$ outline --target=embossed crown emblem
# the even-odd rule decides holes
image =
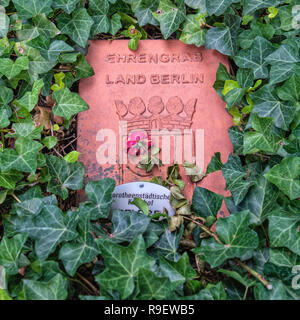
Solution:
[[[115,100],[116,111],[120,120],[127,121],[128,132],[135,129],[142,129],[146,131],[151,131],[151,129],[166,129],[170,130],[175,129],[187,129],[191,128],[192,120],[196,107],[197,99],[190,99],[185,105],[178,96],[170,97],[164,105],[162,98],[158,96],[154,96],[150,98],[147,106],[141,97],[135,97],[130,100],[128,105],[124,104],[124,102],[120,100]]]

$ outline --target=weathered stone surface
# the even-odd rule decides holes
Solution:
[[[226,161],[232,147],[227,131],[232,124],[231,118],[225,110],[225,105],[216,93],[212,86],[215,80],[216,71],[220,62],[228,66],[228,60],[218,52],[184,44],[177,40],[148,40],[140,41],[138,52],[133,52],[128,49],[128,41],[124,40],[115,41],[91,41],[87,59],[94,69],[95,75],[80,82],[80,94],[90,106],[90,110],[79,114],[78,129],[78,150],[82,153],[79,159],[85,163],[87,179],[100,179],[106,177],[113,177],[118,184],[141,180],[149,180],[152,176],[137,168],[134,164],[127,163],[120,164],[121,159],[125,162],[126,152],[119,152],[121,142],[126,143],[126,133],[133,129],[139,129],[148,133],[152,130],[168,129],[171,137],[185,133],[182,143],[184,150],[177,155],[177,161],[182,164],[184,160],[191,161],[191,156],[195,157],[198,165],[205,170],[214,152],[221,152],[222,161]],[[216,172],[203,179],[198,185],[209,189],[215,192],[229,195],[225,190],[225,182],[220,171]],[[194,186],[186,176],[186,196],[191,197]],[[170,163],[174,160],[175,155],[174,148],[175,141],[171,138]],[[112,163],[103,164],[103,152],[107,146],[110,151],[104,154]],[[115,140],[106,138],[111,132],[115,133]],[[161,171],[163,175],[167,167],[166,163]],[[154,175],[160,175],[160,171],[156,170]],[[182,176],[185,176],[183,167],[181,169]],[[113,149],[117,155],[114,159]],[[123,126],[126,120],[127,129]],[[155,139],[153,132],[151,139]]]

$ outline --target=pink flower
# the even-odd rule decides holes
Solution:
[[[145,153],[145,149],[147,148],[148,149],[152,146],[152,142],[150,138],[143,132],[135,131],[130,134],[127,140],[127,150],[128,154],[133,155],[139,155]],[[144,149],[141,145],[141,143],[144,147]]]

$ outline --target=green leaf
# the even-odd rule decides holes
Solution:
[[[148,24],[157,25],[157,22],[153,16],[153,12],[157,10],[159,4],[159,0],[140,0],[142,1],[137,1],[133,2],[132,7],[135,16],[138,20],[138,23],[141,27]]]
[[[2,172],[5,172],[14,169],[21,171],[32,173],[36,172],[37,164],[37,152],[42,148],[41,144],[35,141],[30,140],[26,138],[18,138],[15,143],[15,150],[11,148],[7,148],[2,152],[0,152],[0,164]]]
[[[268,77],[268,63],[265,58],[270,55],[274,50],[271,42],[260,36],[257,36],[254,41],[250,49],[240,50],[233,58],[235,63],[241,68],[248,68],[253,70],[254,75],[254,79],[262,78],[263,79]]]
[[[134,289],[134,278],[137,277],[138,273],[141,268],[149,269],[153,267],[155,263],[155,260],[147,255],[144,240],[140,234],[128,247],[121,246],[105,239],[99,243],[101,254],[103,257],[106,268],[103,272],[96,276],[96,280],[102,288],[114,290],[120,292],[121,298],[125,299],[131,295]]]
[[[273,117],[275,126],[284,130],[288,130],[289,126],[293,119],[296,111],[294,104],[290,102],[284,102],[278,99],[274,90],[273,87],[268,86],[264,86],[253,94],[252,93],[251,97],[254,103],[253,113],[257,113],[261,117]]]
[[[151,219],[148,217],[140,213],[134,211],[130,211],[114,210],[112,214],[112,229],[110,239],[115,242],[130,242],[134,240],[139,234],[144,234],[149,226]]]
[[[260,176],[256,182],[255,185],[250,188],[249,192],[245,198],[238,206],[239,211],[245,210],[249,210],[251,214],[251,218],[250,222],[251,224],[260,225],[264,222],[277,206],[276,201],[279,193],[277,189],[262,176]]]
[[[167,228],[165,231],[160,237],[158,241],[153,245],[153,254],[156,255],[160,254],[164,256],[165,258],[176,262],[180,259],[180,254],[177,252],[182,235],[183,231],[183,225],[179,230],[175,232],[170,232]]]
[[[118,13],[117,13],[112,16],[110,21],[111,25],[110,26],[109,33],[113,35],[117,35],[115,34],[122,28],[121,17]]]
[[[277,0],[248,0],[244,2],[244,9],[243,14],[246,15],[250,13],[252,13],[260,9],[269,7],[274,6],[276,7],[279,3],[279,1]]]
[[[147,202],[143,200],[140,198],[135,198],[129,203],[133,205],[134,205],[144,213],[142,214],[149,215],[149,208]]]
[[[25,295],[27,300],[64,300],[68,297],[67,285],[67,281],[61,274],[57,274],[57,275],[47,282],[40,282],[42,281],[24,279],[23,284]]]
[[[202,24],[205,23],[204,15],[202,14],[197,14],[193,15],[188,15],[186,16],[186,20],[184,24],[183,31],[180,37],[181,41],[187,44],[194,44],[198,47],[199,47],[205,44],[206,34],[206,29],[202,28]]]
[[[22,70],[28,70],[28,66],[29,60],[28,62],[28,57],[24,56],[20,56],[22,57],[18,57],[15,62],[8,58],[0,58],[0,73],[4,74],[9,80],[13,78],[19,74]]]
[[[0,289],[0,301],[10,300],[14,300],[7,294],[6,290],[5,290],[1,288]]]
[[[91,32],[91,35],[94,36],[99,33],[107,33],[110,29],[110,21],[108,15],[109,10],[110,6],[108,0],[91,0],[89,3],[89,13],[92,14],[92,18],[94,21]]]
[[[38,215],[31,219],[27,219],[26,221],[21,221],[17,228],[19,232],[28,233],[31,238],[35,240],[35,251],[40,261],[45,260],[49,255],[55,251],[57,245],[65,241],[70,241],[77,237],[76,227],[77,223],[76,214],[70,212],[64,216],[63,212],[56,206],[52,205],[46,205]]]
[[[21,216],[22,217],[27,216],[31,216],[38,215],[41,211],[43,208],[45,203],[43,202],[41,198],[30,198],[32,199],[24,200],[20,203],[18,203],[14,204],[14,208],[16,211],[17,215]]]
[[[259,243],[257,233],[249,228],[250,220],[250,213],[247,211],[240,212],[225,218],[221,218],[217,220],[217,224],[216,231],[219,238],[224,244],[220,244],[213,239],[202,239],[201,246],[193,250],[196,254],[204,255],[205,259],[211,266],[213,268],[218,266],[228,259],[235,258],[241,258],[245,254],[257,248]]]
[[[32,91],[28,91],[19,99],[14,101],[14,104],[19,107],[23,107],[27,109],[30,113],[31,112],[37,103],[41,89],[44,87],[44,83],[42,79],[39,79],[34,82],[32,89]]]
[[[13,237],[14,238],[8,239],[5,235],[2,239],[0,245],[0,265],[1,265],[6,268],[5,269],[7,274],[10,275],[14,275],[18,274],[18,270],[20,267],[19,261],[22,250],[25,243],[28,237],[28,235],[20,234],[18,234]]]
[[[74,276],[77,270],[82,264],[93,261],[100,252],[90,232],[91,228],[90,223],[90,215],[83,212],[80,216],[78,224],[79,232],[79,237],[72,242],[64,245],[61,249],[59,253],[59,259],[61,259],[67,272],[70,276]]]
[[[180,285],[185,283],[186,281],[194,279],[196,277],[196,273],[190,264],[189,259],[187,252],[186,251],[177,262],[172,261],[165,258],[161,255],[159,257],[160,267],[164,276],[168,277],[173,285],[175,286],[173,287],[177,287]]]
[[[273,125],[273,118],[267,118],[269,117],[262,118],[258,117],[258,116],[255,112],[252,117],[252,128],[256,131],[247,131],[244,136],[244,145],[243,152],[246,156],[246,154],[254,153],[259,151],[263,151],[266,153],[275,153],[279,148],[279,142],[280,138],[276,134],[275,128]]]
[[[296,157],[288,157],[284,159],[278,164],[271,168],[271,170],[264,175],[266,179],[274,184],[282,191],[292,200],[300,197],[300,178],[299,180],[300,172],[300,158]]]
[[[64,158],[65,161],[69,163],[73,163],[77,162],[78,158],[81,153],[76,151],[71,151],[71,152],[67,154]]]
[[[208,14],[211,15],[216,14],[214,15],[219,15],[223,14],[230,5],[234,2],[236,1],[232,0],[206,0],[206,6]]]
[[[285,247],[289,249],[296,254],[300,256],[300,235],[299,231],[300,223],[300,218],[297,209],[286,209],[282,208],[273,212],[269,217],[269,227],[268,232],[270,239],[271,246],[276,247]]]
[[[290,79],[286,81],[285,81],[283,85],[277,88],[276,87],[278,97],[283,100],[288,101],[292,101],[297,102],[295,101],[300,101],[300,93],[299,89],[300,85],[300,75],[294,74],[290,77]]]
[[[212,216],[216,217],[219,210],[220,210],[223,200],[223,196],[215,193],[207,189],[199,187],[195,187],[192,200],[192,211],[196,213],[196,215],[206,218],[210,216]]]
[[[221,158],[221,154],[218,152],[216,152],[213,157],[212,157],[210,162],[207,167],[206,171],[206,175],[220,170],[222,169],[223,165]]]
[[[81,8],[74,10],[71,17],[68,15],[63,13],[58,16],[57,19],[58,26],[62,34],[67,34],[75,42],[82,47],[86,47],[90,31],[93,24],[93,19],[90,17],[85,8]]]
[[[49,20],[45,15],[46,14],[42,14],[35,16],[32,20],[35,26],[33,30],[38,32],[36,36],[40,35],[43,36],[50,38],[54,38],[56,35],[60,34],[60,32],[54,23]],[[24,39],[20,39],[22,40],[26,40],[28,37],[25,37]],[[33,39],[34,37],[30,36],[29,38]]]
[[[179,8],[175,6],[172,1],[168,0],[161,0],[158,7],[157,11],[153,13],[154,18],[160,23],[160,26],[162,34],[164,38],[164,39],[168,39],[178,28],[180,25],[185,19],[185,10],[183,5],[182,7],[182,0],[179,4]]]
[[[56,145],[58,141],[56,137],[54,136],[49,136],[45,137],[42,141],[42,142],[49,150],[51,149]]]
[[[68,189],[73,190],[79,190],[83,188],[84,172],[84,167],[82,163],[68,163],[63,159],[61,159],[52,155],[48,155],[50,156],[46,156],[47,166],[48,164],[51,179],[47,186],[47,191],[53,193],[62,197],[62,199],[66,199],[68,196]]]
[[[0,187],[2,187],[10,190],[14,190],[17,182],[19,182],[23,177],[24,176],[20,173],[16,171],[13,170],[11,171],[1,173],[0,171]]]
[[[80,0],[53,0],[53,2],[52,7],[58,9],[62,9],[67,13],[69,14],[73,12],[76,7],[76,6],[79,1]]]
[[[4,12],[0,12],[0,38],[5,38],[7,35],[9,27],[9,22],[10,22],[9,18]]]
[[[72,117],[72,116],[78,113],[89,109],[89,108],[86,102],[80,97],[78,93],[71,92],[68,88],[64,88],[64,89],[57,91],[56,90],[53,94],[53,99],[55,100],[56,104],[53,109],[53,113],[57,115],[65,118],[69,121]]]
[[[227,14],[224,19],[225,27],[215,27],[208,30],[206,36],[206,43],[205,45],[207,49],[215,49],[224,54],[225,55],[235,55],[237,48],[236,39],[239,28],[241,21],[240,17],[235,15],[231,15]]]
[[[84,78],[88,78],[94,75],[94,71],[92,67],[89,65],[84,56],[85,55],[80,55],[79,59],[78,60],[74,66],[74,69],[76,73],[75,81]]]
[[[22,122],[16,123],[15,122],[12,126],[14,133],[10,134],[7,134],[6,137],[11,137],[22,138],[20,137],[31,139],[31,140],[36,139],[38,140],[41,139],[41,135],[42,127],[36,127],[31,119],[27,119]]]
[[[270,281],[272,288],[271,290],[266,289],[264,285],[258,282],[256,284],[254,288],[254,295],[256,300],[290,300],[290,298],[287,294],[284,286],[281,280],[272,280],[274,281]]]
[[[238,127],[234,126],[233,126],[228,129],[228,133],[231,141],[233,145],[234,152],[238,154],[241,154],[243,149],[243,140],[244,132],[239,129]]]
[[[51,3],[52,5],[52,0],[42,0],[44,1],[36,0],[13,0],[13,2],[20,18],[28,19],[43,13],[47,15],[51,12],[52,12]]]
[[[248,278],[248,275],[243,276],[239,273],[236,271],[227,270],[223,269],[219,269],[218,272],[220,272],[236,280],[247,288],[251,287],[251,286],[255,285],[256,281],[256,280]]]
[[[115,188],[115,180],[108,178],[96,181],[89,181],[85,187],[85,191],[89,201],[84,203],[81,205],[86,211],[91,213],[91,219],[96,220],[100,218],[107,218],[109,214],[111,208],[112,200],[112,194]]]
[[[270,248],[270,258],[269,262],[279,267],[284,267],[293,268],[297,263],[297,255],[294,254],[289,251],[282,248],[278,249],[272,248]]]
[[[166,298],[171,292],[173,288],[170,281],[168,277],[159,277],[153,272],[144,268],[140,268],[138,272],[137,279],[137,285],[139,293],[138,299],[145,300],[162,300]]]
[[[50,39],[42,35],[40,35],[40,36],[28,42],[27,41],[27,45],[32,47],[38,49],[42,57],[47,60],[52,62],[56,62],[58,60],[59,56],[62,52],[70,52],[74,51],[74,49],[62,40],[55,40],[50,43]]]

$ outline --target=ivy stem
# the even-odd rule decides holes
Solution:
[[[23,202],[13,193],[11,194],[14,199],[19,203]]]
[[[99,291],[92,283],[79,273],[77,271],[76,275],[84,281],[93,291],[97,296],[100,296],[100,292]]]
[[[272,288],[272,285],[260,274],[251,268],[247,265],[242,262],[238,259],[236,260],[239,265],[248,272],[254,277],[258,280],[269,290],[273,289]]]
[[[273,289],[272,288],[272,285],[260,274],[251,268],[247,265],[242,262],[238,259],[236,259],[237,263],[254,277],[258,280],[269,290]],[[204,231],[209,235],[213,237],[219,244],[225,245],[218,237],[217,235],[209,230],[209,228],[198,222],[193,219],[183,216],[184,218],[196,224]]]

